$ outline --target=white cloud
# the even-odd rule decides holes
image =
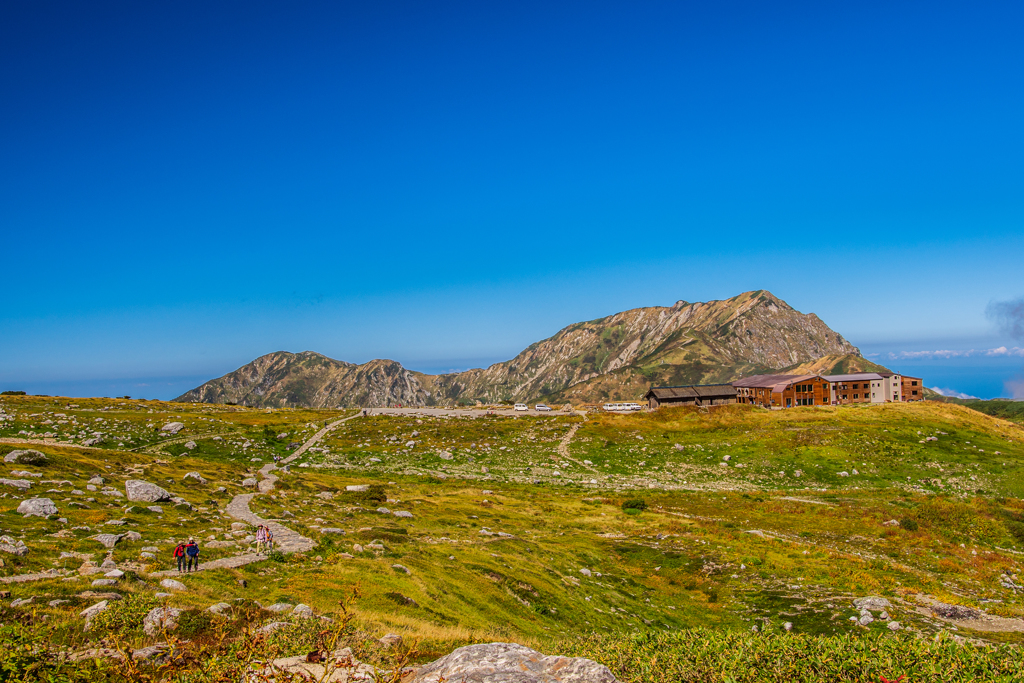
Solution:
[[[962,399],[975,399],[979,397],[974,396],[948,388],[932,387],[931,389],[942,396],[951,397]]]
[[[929,350],[892,352],[888,353],[888,359],[893,360],[922,359],[937,359],[966,358],[975,356],[1024,357],[1024,348],[1019,347],[1007,348],[1005,345],[990,349],[946,350]]]

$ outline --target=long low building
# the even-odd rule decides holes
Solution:
[[[731,384],[715,384],[713,385],[691,385],[679,386],[651,387],[644,397],[648,402],[650,409],[656,409],[663,406],[713,406],[737,403],[737,389]]]

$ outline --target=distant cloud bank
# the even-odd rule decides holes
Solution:
[[[974,396],[948,388],[931,387],[931,389],[942,396],[951,397],[962,399],[975,399],[979,397]]]
[[[870,357],[892,360],[908,360],[946,358],[944,359],[975,357],[981,356],[990,357],[1024,357],[1024,348],[1000,346],[995,348],[985,349],[950,350],[926,350],[893,352],[869,354]]]

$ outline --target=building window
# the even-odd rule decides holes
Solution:
[[[853,396],[854,399],[858,399],[859,398],[859,394],[858,393],[854,393]]]
[[[918,391],[917,390],[913,390],[911,394],[915,396],[918,395]]]

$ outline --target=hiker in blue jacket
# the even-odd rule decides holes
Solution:
[[[191,572],[193,569],[193,562],[196,571],[199,567],[199,558],[200,550],[194,539],[190,537],[185,547],[185,552],[187,559],[187,572]]]

